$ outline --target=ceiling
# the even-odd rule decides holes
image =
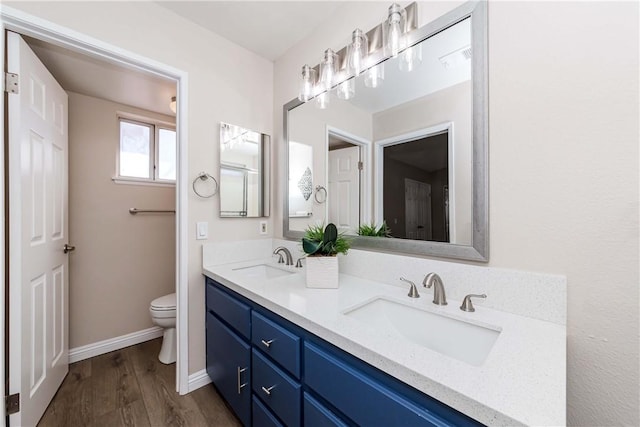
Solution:
[[[339,7],[341,3],[332,1],[157,1],[158,5],[166,8],[188,20],[229,40],[269,60],[273,61],[305,37]],[[177,94],[175,81],[111,63],[31,38],[24,37],[28,44],[65,90],[103,99],[166,115],[175,115],[169,108],[170,99]]]
[[[132,69],[117,65],[28,37],[24,37],[31,48],[59,83],[65,90],[103,99],[166,115],[175,115],[169,108],[171,97],[176,96],[176,85],[175,81]]]
[[[281,56],[290,48],[303,39],[332,14],[343,2],[331,1],[158,1],[157,3],[188,20],[229,40],[269,60],[273,61]]]

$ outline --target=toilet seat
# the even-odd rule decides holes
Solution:
[[[175,313],[176,307],[176,293],[171,293],[173,294],[166,295],[155,299],[151,302],[150,306],[150,310],[155,312],[162,311],[174,311]]]

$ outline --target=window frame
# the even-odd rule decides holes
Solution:
[[[178,146],[176,124],[143,116],[120,112],[118,112],[116,117],[117,121],[116,156],[116,168],[115,173],[112,179],[115,183],[122,184],[134,184],[164,186],[175,186],[177,180],[159,179],[159,137],[160,129],[168,130],[176,133],[176,167],[177,165],[177,150]],[[146,127],[150,129],[149,152],[149,178],[125,176],[120,175],[121,147],[121,123],[123,122]]]

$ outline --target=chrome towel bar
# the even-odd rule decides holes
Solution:
[[[161,210],[149,209],[145,209],[129,208],[129,213],[133,215],[140,213],[171,213],[175,214],[176,210]]]

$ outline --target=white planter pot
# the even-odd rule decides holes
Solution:
[[[339,282],[338,256],[311,256],[306,258],[306,286],[309,288],[319,288],[334,289],[338,288]]]

